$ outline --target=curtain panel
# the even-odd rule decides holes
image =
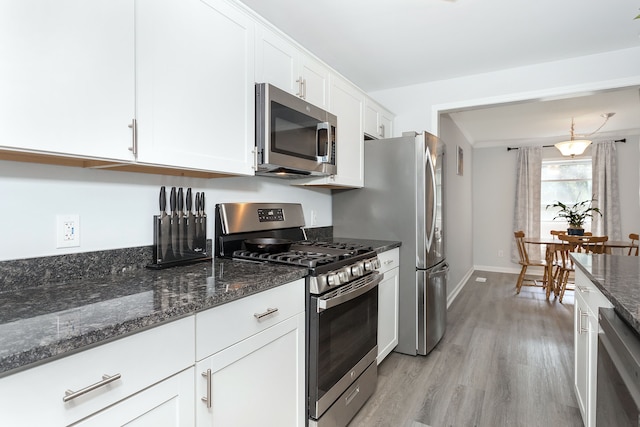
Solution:
[[[594,235],[607,235],[610,240],[621,240],[621,225],[619,195],[619,190],[616,143],[613,141],[605,141],[601,142],[594,142],[592,149],[592,187],[594,198],[593,206],[601,209],[602,215],[594,214],[592,221],[592,231]]]
[[[513,223],[513,232],[523,230],[526,237],[539,237],[540,233],[541,185],[541,178],[542,156],[540,147],[520,147],[518,150],[515,201],[515,205]],[[516,244],[514,239],[512,239],[511,254],[511,260],[516,263],[520,260]],[[529,255],[533,258],[542,259],[542,255],[538,253],[532,253]]]

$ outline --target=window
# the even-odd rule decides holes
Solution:
[[[567,204],[572,204],[592,198],[592,160],[582,158],[578,160],[550,160],[542,162],[541,183],[541,237],[548,237],[551,230],[562,230],[568,228],[568,224],[562,219],[553,220],[557,211],[552,209],[547,210],[546,206],[557,201]],[[588,218],[584,225],[586,231],[591,231],[591,222]]]

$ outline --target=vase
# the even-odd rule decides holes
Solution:
[[[583,236],[584,234],[584,229],[582,228],[568,228],[567,230],[567,234],[570,235]]]

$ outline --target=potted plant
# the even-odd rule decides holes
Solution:
[[[572,205],[567,205],[559,201],[546,206],[546,209],[554,208],[558,209],[556,216],[552,219],[563,218],[568,222],[569,226],[567,230],[567,234],[572,235],[583,235],[584,231],[583,224],[587,217],[593,218],[594,213],[602,214],[598,208],[592,206],[592,202],[596,199],[592,199],[576,203]]]

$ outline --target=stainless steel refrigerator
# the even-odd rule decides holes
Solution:
[[[446,285],[448,266],[445,260],[445,237],[443,229],[443,175],[445,145],[436,137],[428,133],[405,132],[402,137],[379,140],[369,140],[364,142],[364,188],[358,189],[334,191],[332,200],[334,236],[401,241],[399,281],[399,343],[394,351],[414,355],[426,355],[432,350],[444,335],[446,324]]]

